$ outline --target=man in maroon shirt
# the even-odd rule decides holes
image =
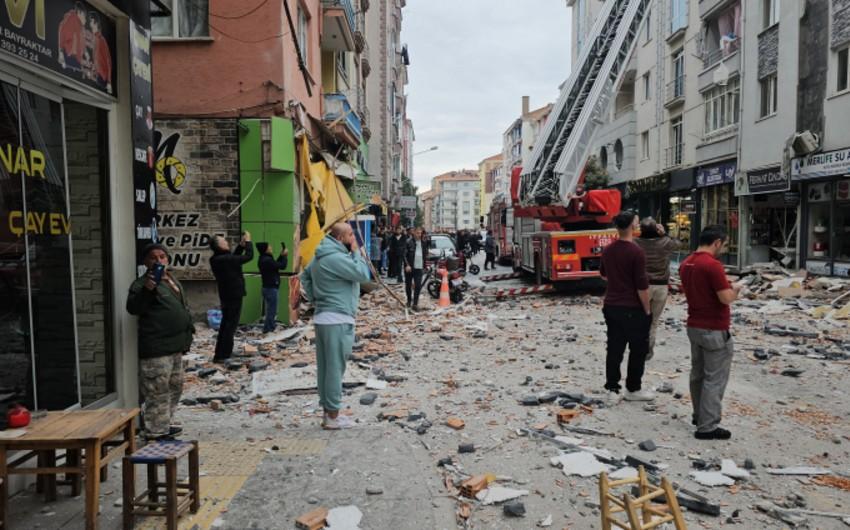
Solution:
[[[651,391],[641,390],[645,362],[649,349],[649,331],[651,321],[648,278],[646,270],[646,258],[643,250],[633,241],[634,233],[638,228],[638,217],[634,212],[626,211],[615,216],[614,222],[619,234],[619,239],[605,248],[602,255],[600,271],[602,277],[608,281],[603,307],[603,312],[607,328],[606,380],[605,388],[608,392],[608,404],[615,404],[619,398],[621,372],[620,368],[627,344],[629,348],[625,399],[631,401],[651,401],[655,396]]]
[[[741,286],[730,286],[722,265],[717,258],[726,249],[727,235],[724,227],[716,225],[704,228],[699,237],[699,248],[680,264],[680,275],[688,306],[687,331],[691,346],[691,366],[690,386],[693,409],[693,423],[698,428],[694,436],[698,439],[731,439],[731,432],[719,426],[722,412],[722,399],[728,382],[733,354],[733,343],[730,331],[730,304],[737,299]]]

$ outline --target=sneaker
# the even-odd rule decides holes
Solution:
[[[611,390],[606,390],[603,398],[602,399],[606,407],[612,407],[616,405],[620,402],[622,398],[619,393]]]
[[[698,431],[694,433],[695,438],[702,440],[727,440],[731,438],[731,431],[718,427],[713,430],[708,432],[700,432]]]
[[[647,390],[640,390],[635,392],[627,391],[625,392],[624,399],[627,401],[650,401],[654,400],[656,396],[654,392]]]
[[[348,429],[354,427],[355,423],[350,417],[343,415],[339,415],[335,418],[331,418],[326,415],[322,423],[322,428],[326,430],[337,430]]]
[[[174,437],[171,433],[157,434],[147,432],[144,433],[144,437],[147,442],[166,441],[173,441]]]
[[[182,434],[183,430],[181,426],[175,425],[171,425],[169,429],[169,433],[167,433],[171,436],[176,436]]]

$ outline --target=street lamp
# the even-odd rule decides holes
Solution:
[[[413,154],[414,157],[419,155],[438,150],[440,146],[433,146],[427,149]]]

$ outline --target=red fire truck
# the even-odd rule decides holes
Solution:
[[[513,209],[512,205],[506,197],[500,196],[495,199],[490,208],[488,222],[488,227],[492,232],[498,246],[498,262],[502,265],[510,265],[513,261]]]

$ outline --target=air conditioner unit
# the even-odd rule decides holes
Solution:
[[[795,155],[802,156],[809,154],[819,149],[820,144],[820,140],[818,135],[808,130],[800,133],[795,134],[792,145]]]

